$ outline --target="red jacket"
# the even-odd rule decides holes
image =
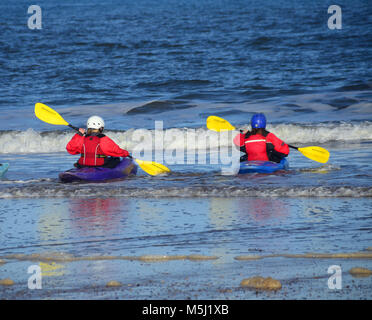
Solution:
[[[69,142],[66,147],[67,151],[71,154],[81,154],[79,161],[79,165],[94,166],[100,166],[104,164],[104,159],[106,156],[119,157],[125,157],[129,156],[128,151],[122,149],[112,140],[108,137],[102,134],[96,135],[87,136],[83,136],[79,134],[75,134]]]
[[[248,132],[245,134],[239,133],[234,139],[234,144],[239,147],[242,151],[246,153],[248,157],[248,161],[258,160],[271,161],[279,162],[281,158],[288,156],[289,152],[289,146],[282,141],[273,134],[267,131],[264,131],[264,135],[257,134],[253,135],[252,133]]]

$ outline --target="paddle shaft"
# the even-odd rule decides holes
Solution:
[[[288,144],[289,147],[294,149],[298,150],[298,147],[293,146]]]
[[[68,124],[69,127],[77,131],[78,132],[79,132],[79,128],[74,126],[70,124]]]

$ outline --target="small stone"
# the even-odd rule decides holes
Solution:
[[[209,256],[194,254],[190,254],[192,255],[187,256],[188,259],[194,261],[212,260],[215,260],[219,258],[216,256]]]
[[[370,277],[368,276],[372,275],[372,271],[366,268],[357,267],[353,267],[355,268],[350,269],[349,273],[353,276],[358,277]]]
[[[280,281],[272,278],[271,277],[265,278],[258,276],[256,277],[248,278],[242,280],[240,286],[260,290],[278,290],[282,288]]]
[[[119,287],[123,285],[119,282],[117,281],[109,281],[106,285],[106,287]]]
[[[9,286],[14,285],[14,281],[10,279],[6,278],[8,279],[0,279],[0,285]]]
[[[240,255],[242,256],[237,256],[233,259],[238,260],[256,260],[261,259],[261,256],[253,255]]]

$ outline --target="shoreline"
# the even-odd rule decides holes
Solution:
[[[80,259],[75,261],[38,263],[42,270],[42,288],[38,290],[27,289],[27,282],[30,276],[25,272],[21,275],[12,270],[26,269],[31,265],[35,265],[36,260],[7,261],[1,266],[0,273],[2,280],[6,273],[7,278],[15,282],[11,285],[0,285],[0,299],[82,299],[167,300],[208,300],[212,299],[223,300],[277,299],[284,300],[320,299],[325,300],[332,299],[371,299],[372,295],[369,289],[371,276],[356,276],[349,271],[355,268],[361,268],[372,269],[372,260],[356,258],[322,259],[300,258],[290,259],[282,256],[256,260],[237,261],[229,259],[221,263],[216,260],[170,260],[144,261],[140,260]],[[270,277],[281,282],[281,288],[277,290],[253,289],[243,287],[241,283],[245,278],[258,277]],[[339,266],[342,270],[342,287],[338,289],[330,289],[328,283],[333,274],[326,271],[333,266]],[[105,270],[104,274],[99,272]]]

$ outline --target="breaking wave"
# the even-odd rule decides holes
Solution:
[[[323,198],[336,197],[349,197],[353,198],[372,197],[372,187],[329,186],[320,186],[310,187],[306,186],[274,187],[253,187],[219,186],[177,187],[162,187],[154,189],[150,188],[141,188],[121,186],[93,186],[89,184],[84,185],[72,184],[67,185],[61,184],[55,184],[41,185],[36,185],[17,186],[2,188],[0,191],[0,198],[46,198],[50,197],[57,198],[75,198],[98,197],[119,197],[142,198],[176,198],[211,197],[223,198],[226,197],[290,197],[294,198],[301,197],[319,197]]]
[[[288,143],[293,144],[295,143],[301,146],[312,144],[323,144],[329,142],[344,142],[366,140],[372,140],[372,121],[365,121],[356,123],[344,123],[340,122],[336,123],[308,124],[286,124],[270,125],[266,128]],[[24,131],[0,131],[0,153],[7,154],[5,153],[17,154],[66,152],[66,145],[74,133],[70,131],[58,131],[38,132],[32,129]],[[219,138],[217,133],[204,128],[173,128],[162,131],[164,136],[163,145],[175,149],[190,149],[205,150],[209,148],[227,147],[231,146],[232,137],[239,131],[230,132],[229,137],[222,139]],[[132,151],[140,142],[143,150],[150,150],[158,148],[158,140],[154,141],[159,130],[133,129],[125,131],[108,131],[105,133],[123,148]],[[249,129],[248,124],[237,129]]]

